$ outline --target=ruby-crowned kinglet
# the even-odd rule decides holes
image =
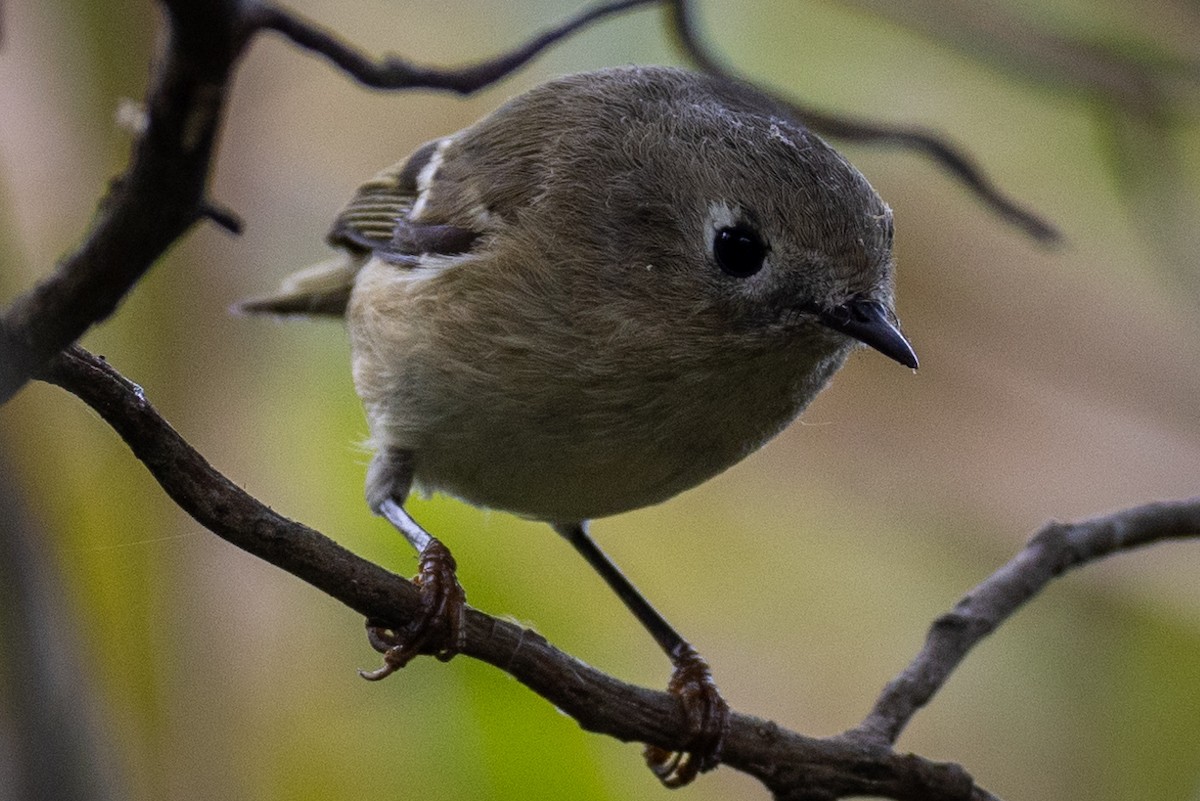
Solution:
[[[463,131],[427,144],[364,184],[336,221],[329,240],[343,255],[291,278],[279,295],[242,305],[255,312],[345,314],[351,337],[355,386],[365,405],[375,454],[366,481],[368,502],[425,551],[431,540],[401,508],[411,488],[442,491],[479,505],[549,522],[570,539],[646,625],[677,666],[672,688],[688,705],[696,736],[688,755],[655,754],[663,780],[678,784],[713,763],[726,713],[703,662],[588,540],[583,522],[663,501],[726,469],[765,443],[804,410],[859,341],[914,369],[918,360],[893,321],[892,214],[859,171],[770,99],[747,85],[667,68],[622,68],[570,76],[535,88]],[[392,667],[416,653],[411,630]],[[457,637],[453,611],[425,628],[447,627]]]

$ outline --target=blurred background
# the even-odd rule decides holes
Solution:
[[[859,352],[799,422],[744,464],[664,505],[598,522],[593,535],[706,657],[731,705],[814,736],[850,728],[920,646],[929,622],[1010,557],[1045,520],[1084,518],[1149,500],[1194,495],[1200,486],[1200,7],[1186,0],[806,1],[699,2],[700,21],[711,42],[747,75],[823,110],[933,128],[970,151],[1004,190],[1051,218],[1066,235],[1061,247],[1042,248],[999,220],[925,159],[892,149],[841,145],[896,211],[899,312],[923,364],[915,375],[873,353]],[[298,581],[227,545],[177,510],[106,424],[57,387],[31,384],[0,412],[0,799],[38,796],[143,799],[666,799],[642,763],[639,747],[588,734],[506,675],[470,660],[420,660],[381,685],[360,681],[354,669],[378,664],[356,615]],[[229,316],[233,301],[272,289],[286,273],[326,257],[325,228],[357,184],[427,140],[465,126],[515,93],[557,74],[625,63],[679,63],[654,9],[591,27],[500,85],[467,100],[428,92],[372,93],[269,35],[248,52],[233,89],[211,193],[246,218],[243,237],[198,225],[84,344],[141,384],[163,415],[219,469],[266,503],[395,571],[412,573],[414,555],[362,502],[365,423],[349,379],[346,332],[336,322],[282,324]],[[1005,800],[1200,799],[1200,543],[1186,541],[1121,556],[1064,577],[977,649],[899,742],[903,749],[961,764]],[[149,0],[8,0],[0,57],[0,303],[31,287],[80,238],[108,181],[126,162],[129,138],[114,121],[123,98],[141,99],[161,20]],[[666,660],[582,561],[547,528],[439,498],[414,502],[415,516],[453,548],[471,604],[535,627],[557,645],[622,679],[661,688],[670,673]],[[287,4],[375,54],[392,51],[429,64],[459,64],[501,51],[580,7],[580,0],[290,0]],[[722,768],[674,797],[767,799],[756,782]],[[31,783],[28,765],[54,766],[50,784]]]

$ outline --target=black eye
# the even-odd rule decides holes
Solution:
[[[712,244],[713,253],[721,270],[731,276],[738,278],[748,277],[760,271],[763,267],[767,251],[767,246],[755,230],[743,224],[717,229]]]

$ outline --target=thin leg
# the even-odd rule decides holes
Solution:
[[[387,451],[376,455],[369,468],[367,486],[368,500],[374,511],[387,519],[419,553],[419,571],[414,580],[421,590],[421,612],[401,631],[372,620],[367,621],[368,639],[372,646],[384,655],[384,665],[374,671],[359,671],[367,680],[380,680],[403,667],[418,654],[429,653],[444,661],[453,657],[461,648],[462,628],[465,595],[455,576],[456,564],[448,549],[419,525],[402,506],[412,482],[413,458],[411,452]]]
[[[564,536],[602,578],[647,630],[670,659],[675,668],[667,690],[679,698],[688,720],[691,738],[687,751],[673,753],[654,746],[647,746],[645,753],[648,764],[665,786],[678,787],[690,783],[699,773],[717,766],[724,733],[728,726],[729,708],[716,687],[706,662],[695,650],[638,591],[619,569],[588,535],[586,523],[555,524],[554,529]]]
[[[416,522],[396,499],[388,496],[379,506],[377,513],[385,518],[399,531],[418,553],[422,553],[435,539]]]

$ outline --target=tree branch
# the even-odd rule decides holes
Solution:
[[[298,46],[322,56],[364,85],[375,89],[398,90],[412,88],[442,89],[466,95],[495,83],[515,71],[554,44],[602,18],[636,8],[657,4],[662,0],[619,0],[599,4],[548,30],[512,50],[482,62],[458,68],[437,68],[423,67],[394,56],[386,56],[378,62],[319,27],[295,14],[267,2],[253,7],[250,18],[255,26],[282,34]]]
[[[419,614],[419,592],[410,582],[351,553],[317,531],[277,514],[216,470],[159,415],[139,387],[102,360],[77,347],[55,357],[38,377],[64,388],[92,407],[123,439],[170,497],[199,523],[232,544],[300,578],[371,620],[394,622],[396,629]],[[846,735],[824,739],[806,737],[759,718],[734,712],[722,755],[723,764],[759,778],[779,799],[832,799],[858,794],[928,801],[965,801],[974,791],[970,777],[958,766],[933,762],[910,754],[899,754],[864,737]],[[674,696],[621,682],[560,651],[535,632],[468,607],[462,653],[502,669],[574,719],[586,730],[674,750],[685,748],[689,734],[683,710]]]
[[[833,138],[875,144],[889,144],[912,150],[930,159],[962,183],[994,213],[1044,245],[1060,241],[1061,234],[1053,225],[1032,210],[1025,208],[1001,192],[970,156],[933,132],[923,129],[898,126],[844,115],[821,112],[811,107],[774,95],[772,95],[806,125],[820,134]],[[685,0],[669,0],[667,9],[678,46],[700,69],[713,74],[744,80],[704,43],[696,25],[691,5]]]
[[[0,404],[8,400],[28,379],[34,369],[79,338],[93,324],[109,316],[136,281],[199,218],[230,73],[243,41],[234,0],[164,0],[169,22],[169,37],[162,63],[156,68],[147,99],[145,129],[134,142],[129,167],[111,186],[83,243],[46,279],[13,302],[0,318]]]
[[[908,667],[887,685],[870,713],[854,731],[879,742],[894,743],[913,715],[932,698],[971,649],[1047,585],[1053,579],[1074,568],[1111,555],[1166,540],[1200,536],[1200,497],[1186,500],[1152,503],[1078,523],[1049,523],[1033,537],[1019,554],[971,591],[949,612],[934,621],[922,650]]]
[[[826,740],[805,737],[766,720],[734,712],[721,761],[759,779],[780,799],[832,799],[864,794],[899,799],[993,799],[958,767],[892,751],[891,747],[908,721],[944,684],[969,651],[1051,581],[1068,570],[1114,554],[1162,541],[1200,536],[1200,499],[1154,503],[1073,524],[1051,523],[1036,534],[1021,552],[968,594],[953,610],[935,621],[922,652],[883,691],[870,714],[857,728]],[[152,407],[139,388],[102,360],[76,347],[56,358],[41,377],[79,396],[116,430],[173,500],[201,524],[238,547],[302,579],[369,619],[402,623],[416,616],[419,606],[418,590],[408,581],[354,555],[320,533],[277,514],[216,471]],[[468,608],[463,653],[505,671],[576,720],[586,730],[670,749],[684,748],[688,732],[683,714],[673,696],[620,682],[558,650],[535,632]]]

